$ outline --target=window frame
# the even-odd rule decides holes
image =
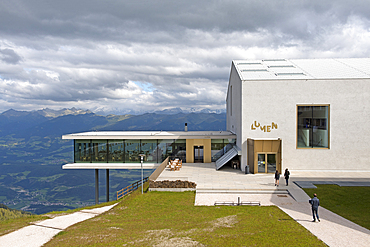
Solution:
[[[330,148],[330,121],[330,104],[297,104],[295,113],[296,115],[296,139],[296,149],[316,149],[314,150],[320,149],[324,149],[329,150]],[[298,126],[299,122],[298,115],[298,107],[303,107],[301,106],[306,106],[315,107],[319,106],[328,107],[327,122],[326,121],[327,129],[328,134],[327,132],[328,143],[327,147],[312,147],[314,146],[306,147],[299,147],[298,144],[299,130]],[[311,115],[311,120],[313,119]]]

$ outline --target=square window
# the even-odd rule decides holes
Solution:
[[[330,105],[297,105],[297,148],[329,148],[329,140],[330,142],[329,133],[329,117]]]

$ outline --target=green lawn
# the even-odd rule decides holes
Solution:
[[[216,207],[194,206],[195,192],[178,193],[174,192],[152,192],[141,195],[137,190],[135,193],[121,200],[119,205],[110,211],[95,218],[77,224],[60,233],[44,246],[157,246],[282,246],[326,246],[325,244],[275,206],[264,207],[254,206],[220,206]]]
[[[303,189],[311,198],[315,192],[320,200],[320,206],[324,207],[329,210],[370,230],[370,187],[341,187],[337,185],[316,185],[318,189]]]

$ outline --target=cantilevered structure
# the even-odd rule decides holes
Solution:
[[[105,131],[103,132],[98,131],[64,135],[63,134],[62,139],[69,139],[73,140],[74,152],[74,162],[69,164],[63,165],[63,169],[95,169],[96,197],[96,203],[98,198],[98,169],[106,169],[107,193],[107,202],[109,199],[109,169],[140,169],[141,167],[139,154],[144,154],[143,169],[153,169],[157,167],[168,157],[172,159],[179,158],[184,162],[193,163],[199,162],[204,163],[214,162],[230,150],[234,150],[236,135],[229,131]]]

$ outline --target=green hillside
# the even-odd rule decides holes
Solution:
[[[5,205],[4,204],[0,204],[0,221],[6,221],[4,220],[14,219],[31,215],[31,213],[22,211],[20,210],[11,209]]]

